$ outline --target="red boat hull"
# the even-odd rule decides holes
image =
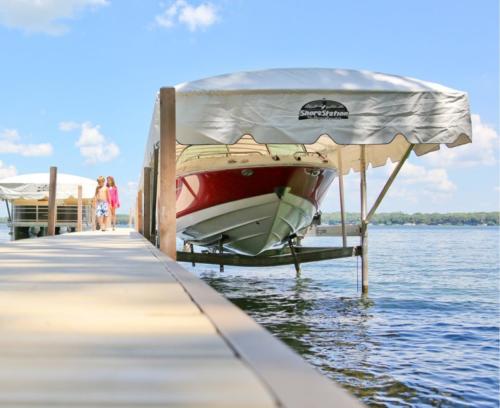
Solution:
[[[322,199],[336,174],[335,169],[323,168],[288,166],[270,166],[268,167],[252,167],[203,172],[177,177],[177,208],[178,232],[183,239],[207,246],[216,246],[221,238],[227,249],[241,253],[254,255],[283,242],[288,236],[309,225]]]
[[[177,178],[177,217],[183,217],[189,214],[220,204],[270,193],[277,193],[280,188],[289,188],[290,193],[308,200],[317,208],[321,200],[335,176],[335,171],[331,169],[323,169],[303,167],[282,166],[284,167],[267,167],[210,171],[183,176]],[[243,175],[246,171],[251,171],[252,175]]]

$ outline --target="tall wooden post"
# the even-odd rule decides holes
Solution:
[[[156,146],[154,150],[153,159],[153,166],[151,172],[152,185],[151,198],[151,237],[153,240],[152,242],[157,246],[158,240],[158,228],[157,224],[158,202],[158,183],[159,161],[159,146]]]
[[[346,230],[345,221],[345,209],[344,192],[343,169],[342,162],[341,147],[339,147],[337,151],[338,163],[338,169],[339,191],[340,209],[341,221],[342,239],[343,247],[347,246]]]
[[[175,87],[160,88],[160,150],[159,154],[160,170],[159,209],[158,224],[159,222],[159,232],[160,250],[173,259],[176,260],[176,108]]]
[[[366,220],[367,204],[366,172],[366,149],[365,145],[360,145],[360,187],[361,209],[360,213],[361,215],[361,236],[362,258],[362,293],[367,295],[368,291],[368,224]]]
[[[139,232],[138,217],[138,196],[137,194],[135,202],[134,215],[134,229],[138,232]]]
[[[144,195],[143,204],[143,234],[146,239],[151,240],[151,167],[144,167],[143,172],[143,197]]]
[[[48,228],[47,235],[51,236],[55,235],[56,220],[57,216],[56,198],[57,188],[56,189],[57,183],[57,167],[50,167],[49,195],[48,202]]]
[[[141,234],[143,234],[144,229],[143,228],[143,202],[142,191],[138,189],[137,196],[137,231]]]
[[[83,216],[82,209],[82,203],[83,205],[82,198],[82,185],[78,185],[77,200],[77,222],[76,231],[81,233],[82,229],[82,225],[83,219],[82,214]]]

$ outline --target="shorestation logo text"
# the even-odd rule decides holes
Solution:
[[[346,107],[342,103],[335,101],[323,99],[321,100],[317,100],[306,103],[300,110],[298,120],[310,119],[348,119],[349,113]]]

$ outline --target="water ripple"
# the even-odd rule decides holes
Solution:
[[[356,290],[357,270],[354,258],[303,265],[302,278],[295,278],[292,267],[258,268],[227,268],[222,274],[207,266],[198,266],[192,270],[294,349],[327,376],[338,382],[373,407],[499,407],[499,382],[498,378],[500,341],[498,283],[498,232],[495,228],[445,227],[386,227],[370,229],[370,296],[362,299]],[[337,245],[334,238],[311,238],[309,245]]]

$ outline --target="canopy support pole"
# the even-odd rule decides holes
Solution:
[[[143,222],[143,234],[145,238],[149,241],[151,240],[151,167],[144,167],[143,172],[143,180],[144,186],[143,184],[144,196],[144,206],[143,213],[144,211]]]
[[[338,171],[339,191],[340,209],[341,221],[342,241],[344,249],[347,245],[346,231],[345,220],[345,212],[344,191],[343,170],[341,148],[339,147],[337,151],[338,165]]]
[[[159,212],[158,220],[159,224],[160,250],[172,259],[176,261],[176,100],[175,87],[160,88],[160,149],[159,153],[160,171]]]
[[[9,206],[9,202],[6,198],[5,201],[8,216],[8,220],[10,224],[10,231],[11,239],[13,238],[14,234],[14,225],[12,216],[10,210]]]
[[[82,185],[78,185],[77,192],[77,222],[76,231],[81,233],[82,229],[82,219],[83,221],[82,212]]]
[[[9,222],[13,223],[12,222],[12,219],[9,206],[7,198],[5,201],[8,217]]]
[[[360,145],[360,193],[361,205],[360,210],[361,220],[361,241],[362,253],[361,257],[362,271],[362,294],[368,294],[368,224],[366,220],[367,199],[366,178],[366,149],[365,145]]]
[[[57,167],[50,167],[49,197],[48,202],[48,225],[47,236],[55,236],[55,231],[57,219],[56,195],[57,175]]]
[[[398,174],[404,164],[408,158],[415,145],[411,143],[408,148],[403,155],[391,174],[372,207],[369,212],[366,218],[366,222],[369,223],[382,201],[391,186]]]

